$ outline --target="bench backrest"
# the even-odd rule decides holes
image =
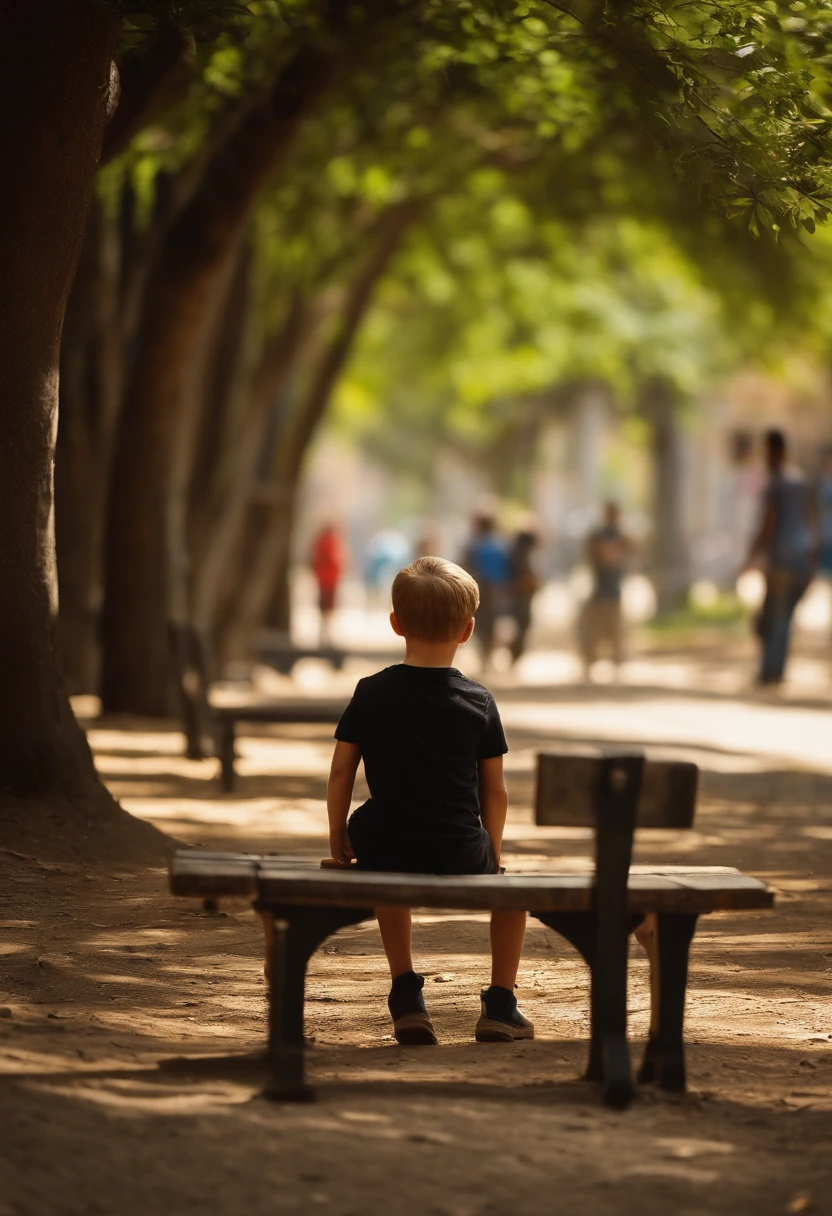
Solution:
[[[575,748],[561,751],[547,751],[538,755],[535,801],[535,821],[538,825],[595,827],[597,823],[597,786],[600,765],[615,759],[615,751],[608,749]],[[635,826],[672,829],[691,829],[694,821],[698,781],[698,766],[688,762],[645,760],[635,816]]]
[[[185,735],[187,746],[186,753],[189,758],[198,759],[214,754],[214,726],[208,696],[210,680],[210,664],[207,644],[201,632],[192,623],[168,622],[168,636],[174,675],[178,692],[183,731]]]

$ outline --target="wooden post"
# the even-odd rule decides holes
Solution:
[[[596,886],[595,909],[597,928],[595,956],[592,971],[592,998],[593,1043],[599,1047],[603,1068],[606,1103],[616,1107],[627,1106],[633,1092],[627,1036],[627,973],[629,932],[628,883],[636,809],[640,790],[644,761],[643,755],[637,753],[605,757],[600,766],[596,796]]]

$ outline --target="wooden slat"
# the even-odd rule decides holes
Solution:
[[[365,907],[384,902],[405,906],[480,910],[523,909],[531,912],[588,910],[592,905],[595,880],[593,874],[558,873],[548,874],[455,876],[388,874],[340,870],[322,870],[314,863],[288,857],[276,858],[180,851],[171,862],[171,889],[174,894],[204,898],[241,894],[267,905],[289,904],[294,905]],[[667,866],[663,867],[633,866],[628,879],[630,911],[709,912],[719,910],[765,908],[773,904],[773,893],[760,881],[728,867]]]
[[[406,906],[484,909],[524,909],[528,911],[584,910],[591,907],[595,882],[594,875],[565,874],[445,877],[321,871],[317,873],[271,868],[265,863],[258,873],[258,898],[265,903],[274,902],[363,906],[386,902]],[[770,906],[773,897],[762,882],[735,872],[722,872],[716,875],[644,873],[631,875],[628,886],[630,910],[703,911]]]
[[[173,894],[203,898],[237,896],[255,898],[257,893],[258,859],[241,856],[228,856],[220,860],[179,852],[174,857],[170,866],[170,889]]]
[[[264,864],[258,872],[258,899],[264,904],[275,903],[363,907],[386,903],[404,906],[483,910],[500,909],[585,909],[591,905],[594,876],[573,874],[540,876],[509,875],[438,876],[319,870],[313,873],[303,870],[289,871]]]
[[[595,791],[603,763],[609,758],[609,750],[576,747],[568,750],[550,751],[538,754],[535,806],[535,821],[537,825],[560,826],[595,826]],[[697,765],[686,762],[647,760],[644,766],[640,793],[636,813],[636,826],[642,828],[686,829],[692,827],[695,814],[698,774]]]
[[[659,866],[639,864],[631,864],[630,873],[635,874],[674,875],[697,874],[705,872],[715,875],[717,874],[734,875],[741,873],[733,867],[721,866],[674,865],[663,865]]]
[[[271,702],[227,704],[211,704],[211,712],[219,721],[234,721],[258,723],[296,724],[324,724],[337,723],[347,705],[347,700],[317,701],[298,698]]]
[[[684,874],[631,873],[628,884],[629,904],[632,911],[702,912],[764,908],[773,906],[773,893],[760,881],[737,871],[725,873],[721,867],[719,873],[711,875],[707,873],[708,867],[702,867],[702,872],[696,874],[691,871]]]

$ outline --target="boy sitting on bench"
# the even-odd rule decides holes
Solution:
[[[436,557],[421,557],[399,572],[393,584],[391,626],[406,642],[405,661],[360,681],[338,725],[327,796],[332,858],[346,866],[355,858],[361,870],[453,875],[498,873],[507,802],[502,760],[507,747],[498,710],[490,692],[452,667],[457,648],[470,639],[480,595],[475,580],[459,566]],[[513,991],[524,940],[526,913],[494,911],[491,919],[492,985],[481,993],[481,1015],[475,1027],[476,1040],[491,1042],[534,1038],[533,1025],[519,1012]],[[411,951],[411,909],[382,905],[375,909],[393,983],[388,1001],[396,1039],[400,1044],[436,1044],[437,1038],[423,999],[424,977],[414,972]],[[348,818],[356,773],[362,758],[371,797]]]

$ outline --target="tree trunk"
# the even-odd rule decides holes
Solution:
[[[103,595],[103,556],[105,521],[114,436],[120,413],[131,350],[150,265],[168,221],[172,203],[166,179],[158,180],[157,205],[150,223],[139,229],[135,221],[135,197],[129,182],[123,186],[119,216],[111,219],[95,195],[88,216],[80,262],[67,303],[61,346],[60,402],[56,466],[56,528],[60,601],[59,628],[66,681],[69,692],[98,692],[100,612]]]
[[[225,445],[223,465],[217,468],[211,497],[203,526],[210,530],[210,537],[195,575],[192,597],[192,609],[195,622],[206,632],[214,633],[220,608],[223,586],[229,578],[235,552],[242,541],[248,512],[256,490],[258,471],[270,423],[281,401],[281,395],[315,327],[317,313],[298,297],[291,304],[281,329],[264,342],[248,388],[248,408],[239,423],[239,432],[235,443]]]
[[[690,565],[684,515],[684,437],[679,420],[673,387],[662,378],[654,377],[643,387],[643,411],[652,428],[653,482],[653,523],[652,570],[657,599],[657,611],[661,615],[685,606],[690,586]]]
[[[126,397],[112,479],[106,553],[106,587],[103,620],[102,699],[106,710],[126,710],[159,717],[175,710],[168,652],[167,626],[178,601],[170,559],[170,487],[181,418],[210,308],[258,193],[279,160],[288,153],[307,113],[333,81],[337,61],[333,53],[304,44],[283,68],[267,99],[253,106],[209,160],[198,190],[170,228],[148,285],[132,382]]]
[[[248,240],[242,246],[225,296],[212,327],[200,385],[201,405],[198,432],[195,438],[187,505],[187,540],[192,572],[191,577],[195,579],[206,552],[210,547],[217,520],[213,507],[218,481],[223,483],[223,474],[237,447],[242,425],[242,401],[254,356],[256,322],[251,303],[253,251]]]
[[[118,18],[111,7],[81,0],[42,0],[36,5],[14,4],[5,11],[0,49],[0,159],[5,171],[0,199],[0,365],[6,402],[0,413],[0,489],[3,525],[0,529],[0,688],[0,789],[23,795],[46,793],[103,795],[83,733],[74,719],[63,686],[57,632],[58,599],[54,535],[53,469],[58,402],[60,337],[66,301],[79,256],[87,210],[109,102],[111,60],[118,33]]]
[[[101,598],[101,559],[110,441],[120,399],[122,378],[121,353],[117,323],[120,261],[116,226],[106,218],[102,204],[94,197],[87,223],[82,255],[67,305],[61,348],[60,405],[56,467],[56,533],[60,596],[59,633],[68,690],[73,693],[97,691],[98,647],[98,616]]]
[[[273,480],[269,488],[270,508],[256,544],[253,559],[239,593],[234,622],[229,634],[228,651],[235,658],[251,657],[256,632],[263,624],[277,587],[288,586],[291,557],[291,533],[304,459],[326,410],[336,383],[346,363],[377,286],[410,226],[420,218],[428,204],[427,198],[416,198],[392,205],[379,219],[371,252],[346,292],[342,311],[299,405],[291,413],[277,436]]]

